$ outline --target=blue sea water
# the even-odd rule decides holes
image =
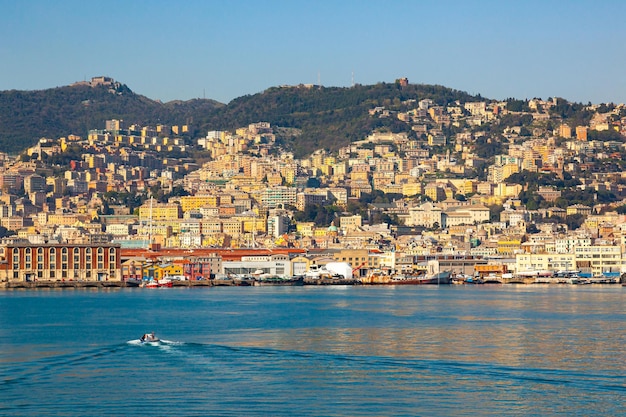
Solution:
[[[626,289],[619,286],[483,286],[313,287],[243,287],[148,289],[20,290],[0,291],[0,416],[120,416],[148,413],[158,416],[598,416],[625,415],[626,367],[624,356],[626,333]],[[164,341],[155,345],[139,345],[136,339],[152,330]]]

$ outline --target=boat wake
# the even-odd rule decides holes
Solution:
[[[622,375],[612,374],[608,372],[583,372],[567,369],[529,368],[506,366],[490,363],[477,363],[440,359],[399,358],[395,357],[348,355],[319,352],[275,349],[266,347],[236,346],[195,343],[185,343],[181,352],[189,361],[194,357],[202,362],[215,362],[235,368],[265,362],[269,359],[276,363],[303,363],[305,367],[341,369],[349,373],[351,369],[392,370],[403,370],[433,375],[449,375],[479,381],[484,380],[515,381],[524,384],[528,383],[546,386],[563,386],[601,392],[626,392],[626,378]]]

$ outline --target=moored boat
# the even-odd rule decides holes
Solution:
[[[162,278],[157,281],[158,287],[168,287],[168,288],[173,286],[172,280],[168,278]]]
[[[389,280],[384,284],[393,285],[417,285],[422,284],[425,277],[425,275],[414,275],[399,274],[395,275],[389,276]]]
[[[447,285],[452,283],[452,278],[450,270],[433,274],[421,274],[417,275],[411,274],[397,274],[388,276],[375,274],[363,280],[363,284],[384,285]]]
[[[446,285],[451,284],[451,280],[452,280],[450,271],[444,271],[437,273],[433,274],[429,274],[421,276],[416,284],[421,285]]]
[[[127,287],[138,287],[142,285],[142,280],[137,278],[130,278],[125,281]]]
[[[303,285],[304,281],[304,276],[286,277],[275,275],[267,274],[263,274],[256,277],[255,276],[254,283],[255,286],[290,286]]]
[[[145,284],[145,288],[158,288],[159,286],[157,281],[151,280]]]
[[[155,288],[168,287],[172,287],[173,285],[172,281],[170,279],[164,278],[162,279],[156,280],[152,280],[148,281],[145,285],[146,288]]]

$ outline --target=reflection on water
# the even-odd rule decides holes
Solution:
[[[308,415],[312,416],[449,415],[624,415],[623,396],[626,392],[626,366],[622,358],[626,325],[623,309],[626,292],[618,287],[477,286],[473,287],[331,288],[231,288],[197,291],[182,289],[154,292],[129,291],[107,292],[0,292],[0,415],[130,415],[156,407],[158,415]],[[144,332],[154,330],[164,341],[153,346],[131,342]]]
[[[624,344],[626,325],[624,312],[616,310],[624,297],[618,287],[604,287],[599,290],[584,292],[566,288],[551,288],[528,286],[518,286],[488,291],[489,297],[485,297],[485,291],[462,291],[448,290],[444,297],[439,291],[435,300],[418,292],[399,298],[394,294],[336,301],[332,310],[335,317],[322,316],[330,326],[323,323],[302,328],[284,329],[268,329],[258,333],[244,344],[289,350],[325,352],[426,359],[450,358],[471,363],[492,363],[499,366],[517,366],[543,368],[586,369],[595,364],[605,364],[603,369],[612,374],[626,373],[626,364],[622,361],[607,361],[607,357],[614,355]],[[366,326],[350,326],[355,315],[362,318],[354,323],[361,325],[366,321]]]

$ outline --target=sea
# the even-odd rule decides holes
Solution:
[[[626,288],[616,285],[559,286],[555,285],[468,285],[464,286],[350,286],[74,289],[0,290],[0,416],[122,416],[139,415],[170,416],[626,416]],[[138,338],[151,331],[163,340],[155,344],[140,344]]]

